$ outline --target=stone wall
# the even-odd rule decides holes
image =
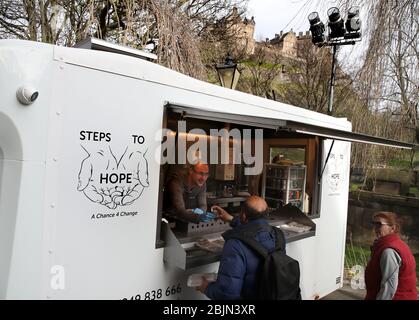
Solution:
[[[401,221],[401,237],[409,246],[413,253],[419,253],[419,199],[399,196],[381,194],[365,191],[357,192],[350,192],[349,198],[348,211],[347,241],[352,240],[353,243],[365,246],[371,245],[374,238],[373,230],[370,224],[373,214],[378,211],[390,211],[398,214]]]
[[[366,189],[371,191],[379,185],[379,184],[384,182],[389,183],[399,184],[399,191],[401,195],[406,195],[409,191],[410,186],[418,186],[419,180],[419,172],[411,170],[402,170],[381,168],[379,169],[373,169],[367,178],[366,183]],[[351,171],[351,181],[359,183],[364,181],[365,176],[363,170],[358,168],[352,168]]]

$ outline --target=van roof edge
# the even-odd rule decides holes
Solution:
[[[79,42],[72,47],[79,48],[95,50],[111,52],[126,55],[131,56],[149,61],[157,61],[157,55],[155,54],[140,50],[121,45],[116,44],[99,39],[92,37],[87,37],[87,38]]]

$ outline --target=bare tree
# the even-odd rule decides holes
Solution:
[[[308,41],[299,45],[299,58],[301,59],[298,63],[294,62],[293,67],[286,70],[288,80],[283,84],[283,88],[281,96],[284,102],[319,112],[325,112],[327,108],[328,90],[331,62],[331,56],[327,48],[318,48]]]
[[[210,0],[63,0],[1,0],[0,5],[0,38],[13,38],[31,40],[71,46],[88,36],[92,36],[141,49],[151,43],[155,44],[154,50],[159,56],[159,62],[171,68],[198,78],[205,78],[203,61],[201,56],[200,35],[205,32],[207,25],[218,19],[228,16],[234,7],[238,7],[241,11],[245,10],[247,0],[226,0],[220,1]]]
[[[278,51],[271,48],[268,43],[260,43],[256,48],[254,54],[241,62],[242,74],[240,82],[238,86],[239,90],[251,93],[255,95],[264,97],[275,98],[273,92],[275,84],[278,83],[280,75],[283,71],[283,59],[282,55],[278,53]]]
[[[358,80],[360,92],[369,108],[378,111],[389,111],[381,115],[386,115],[398,120],[399,126],[404,131],[398,130],[392,132],[400,135],[393,138],[406,138],[412,141],[419,139],[418,114],[419,84],[419,57],[418,53],[419,43],[419,2],[415,0],[369,0],[364,3],[367,7],[366,32],[367,48],[362,68]],[[352,4],[353,0],[346,0],[342,3],[348,6]]]

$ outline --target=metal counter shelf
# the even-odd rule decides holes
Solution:
[[[219,261],[221,256],[221,252],[211,252],[204,249],[196,248],[192,248],[187,250],[185,269],[188,269],[200,266],[205,265]]]
[[[247,198],[248,197],[233,196],[231,197],[207,197],[207,201],[208,205],[219,204],[225,204],[237,202],[244,202]]]
[[[222,250],[216,252],[212,252],[196,246],[195,243],[202,238],[212,241],[220,238],[222,234],[225,230],[208,234],[198,234],[191,236],[185,236],[178,232],[174,232],[168,225],[165,225],[164,229],[166,245],[164,253],[164,258],[165,262],[171,265],[174,265],[184,270],[216,262],[220,260]],[[295,232],[288,230],[283,230],[286,238],[286,242],[289,243],[311,237],[316,236],[315,225],[307,216],[302,217],[288,212],[286,217],[279,215],[272,215],[268,217],[269,223],[273,226],[279,226],[294,221],[312,227],[312,229],[304,232]]]
[[[203,249],[195,247],[190,247],[189,249],[185,249],[186,253],[186,258],[185,269],[188,269],[208,264],[220,261],[221,253],[223,252],[213,252]],[[315,230],[308,231],[299,233],[286,230],[283,230],[285,235],[287,244],[296,241],[315,236]],[[275,225],[274,223],[270,225]]]
[[[170,228],[169,224],[164,223],[162,228],[166,245],[164,249],[164,253],[163,255],[165,263],[169,265],[178,267],[184,270],[219,261],[221,252],[212,252],[195,246],[195,243],[200,239],[205,238],[211,241],[221,237],[223,231],[210,234],[197,234],[190,236],[182,236],[179,232],[175,232]]]

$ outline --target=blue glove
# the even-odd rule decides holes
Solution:
[[[217,216],[217,215],[211,212],[205,212],[201,209],[199,208],[195,208],[194,210],[193,208],[193,213],[198,215],[199,217],[200,222],[208,223],[209,222],[213,221]]]

